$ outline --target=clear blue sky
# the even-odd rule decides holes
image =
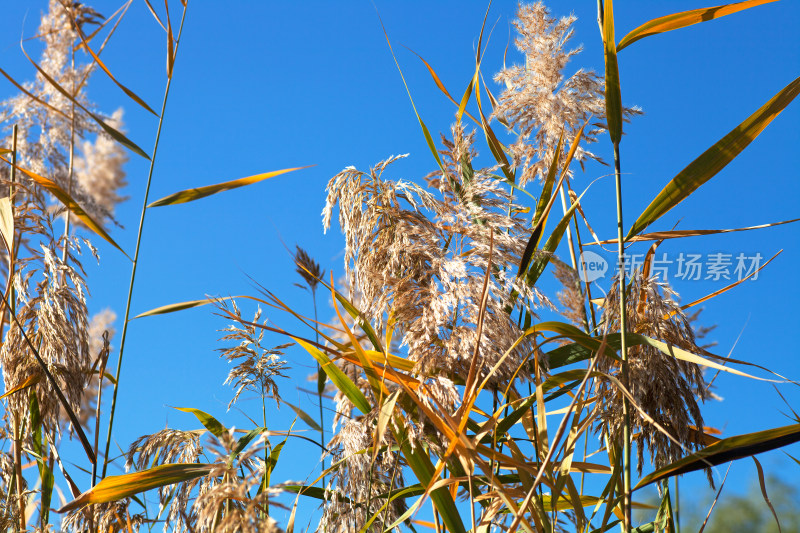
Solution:
[[[134,314],[169,303],[216,295],[255,294],[249,275],[291,304],[311,314],[310,296],[291,284],[299,280],[281,239],[291,248],[299,243],[328,270],[341,274],[343,240],[336,228],[323,237],[320,215],[328,179],[348,164],[363,169],[393,154],[410,153],[411,157],[391,167],[391,178],[419,179],[434,167],[371,2],[190,2],[156,164],[151,201],[178,190],[282,168],[309,165],[316,167],[188,204],[148,212],[133,305]],[[641,41],[619,53],[623,104],[640,106],[646,113],[627,126],[621,149],[626,227],[631,223],[668,180],[796,77],[800,66],[796,28],[800,27],[800,5],[787,0]],[[232,393],[221,385],[229,369],[214,350],[225,322],[204,308],[172,315],[133,321],[128,333],[115,438],[124,449],[139,436],[165,427],[195,428],[194,419],[167,406],[192,406],[208,411],[230,425],[247,426],[244,416],[224,412]],[[758,277],[707,303],[703,323],[715,325],[716,354],[726,355],[741,334],[732,356],[761,364],[789,377],[800,378],[796,336],[800,226],[790,225],[751,232],[673,241],[660,249],[670,254],[719,252],[770,257],[782,247],[786,251]],[[796,101],[732,164],[656,224],[658,228],[731,228],[798,218],[798,172],[795,162],[800,107]],[[453,94],[462,93],[472,73],[477,36],[486,7],[485,2],[376,2],[419,110],[432,133],[449,131],[455,109],[435,87],[423,64],[401,44],[426,57]],[[136,0],[102,58],[117,77],[157,109],[160,105],[165,79],[165,37],[143,3]],[[705,422],[732,435],[791,423],[779,413],[787,410],[770,384],[722,375],[715,391],[725,400],[707,405]],[[17,44],[25,16],[24,35],[34,34],[45,2],[17,2],[4,6],[0,37],[0,66],[22,80],[34,77]],[[129,260],[101,242],[102,266],[89,268],[92,311],[112,307],[122,317],[129,276]],[[594,1],[549,3],[554,15],[578,15],[574,40],[585,48],[567,70],[588,67],[602,73],[602,55]],[[89,95],[108,113],[123,105],[129,136],[150,153],[157,123],[97,73]],[[147,170],[146,162],[133,154],[127,167],[130,199],[116,211],[126,229],[112,231],[117,242],[132,254]],[[694,2],[616,2],[617,38],[653,17],[704,5]],[[483,64],[487,80],[500,67],[516,3],[496,2],[487,21],[494,29]],[[613,179],[595,183],[584,202],[595,229],[604,239],[614,237]],[[290,401],[309,403],[294,387],[303,385],[314,364],[298,349],[290,352],[294,380],[281,383],[281,394]],[[674,285],[686,303],[722,287],[725,283],[691,281]],[[796,479],[797,467],[779,451],[764,456],[765,467]],[[732,486],[747,484],[754,476],[752,463],[743,462],[732,470]],[[578,189],[609,170],[590,164],[574,181]],[[800,407],[800,390],[786,384],[780,389],[796,410]],[[114,2],[97,1],[92,6],[107,16],[118,7]],[[272,424],[284,428],[292,413],[284,407]],[[307,471],[286,469],[277,478],[305,478]],[[267,313],[281,328],[294,326],[289,317]],[[610,146],[604,136],[597,152],[611,161]],[[508,63],[521,61],[511,46]],[[0,97],[16,92],[4,83]],[[241,407],[258,412],[255,400]],[[548,275],[544,288],[556,289]],[[686,483],[703,483],[700,475]],[[797,444],[789,452],[800,456]]]

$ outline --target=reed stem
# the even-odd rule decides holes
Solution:
[[[103,468],[101,478],[105,478],[108,464],[108,457],[113,426],[116,409],[123,355],[129,319],[130,309],[138,261],[145,217],[147,210],[149,195],[156,157],[172,78],[172,68],[167,80],[150,164],[138,230],[134,256],[132,263],[131,274],[120,342],[120,350],[117,362],[107,434],[103,463]],[[173,63],[177,55],[188,3],[184,6],[173,58]]]
[[[625,388],[629,390],[628,369],[628,356],[626,334],[627,323],[626,314],[626,296],[625,263],[622,202],[622,191],[619,146],[619,142],[614,142],[614,158],[616,193],[616,206],[618,237],[618,254],[620,306],[620,351],[622,359],[622,382]],[[629,403],[627,398],[623,397],[623,415],[624,419],[623,434],[623,502],[625,531],[629,530],[631,525],[631,442]]]

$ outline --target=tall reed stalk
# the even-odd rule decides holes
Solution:
[[[169,58],[167,82],[165,88],[154,144],[151,156],[148,174],[138,228],[134,255],[132,260],[131,273],[123,321],[123,327],[120,339],[120,345],[115,374],[115,380],[112,395],[112,400],[107,431],[103,463],[102,478],[106,477],[113,428],[117,403],[117,399],[121,374],[123,356],[129,321],[130,311],[142,237],[144,224],[149,202],[149,195],[166,108],[173,75],[173,69],[179,46],[185,19],[188,2],[184,2],[181,19],[173,55]]]

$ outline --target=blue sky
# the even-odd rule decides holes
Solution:
[[[328,179],[348,164],[363,169],[393,154],[408,153],[412,156],[392,166],[391,178],[418,179],[435,168],[385,40],[375,9],[380,13],[419,111],[432,133],[449,131],[456,110],[436,88],[422,63],[401,44],[424,56],[453,94],[462,94],[474,67],[474,51],[486,5],[482,2],[225,2],[190,2],[165,119],[150,200],[175,191],[282,168],[311,165],[315,167],[185,205],[149,210],[132,308],[133,315],[164,304],[215,295],[256,294],[249,275],[294,306],[311,314],[310,296],[291,284],[299,281],[285,246],[301,245],[327,269],[341,275],[343,239],[335,227],[324,237],[320,217]],[[800,24],[800,6],[785,0],[635,43],[619,54],[623,104],[640,106],[646,113],[626,126],[621,148],[626,226],[630,224],[673,176],[795,78],[800,66],[796,29]],[[228,369],[215,351],[225,322],[206,308],[132,322],[129,328],[114,439],[124,448],[139,436],[165,427],[195,428],[194,419],[167,406],[192,406],[208,411],[230,425],[247,426],[246,419],[236,412],[224,413],[232,392],[221,386]],[[796,379],[800,377],[796,337],[797,266],[800,261],[800,225],[789,225],[757,231],[674,241],[660,248],[673,257],[680,253],[782,254],[758,276],[704,305],[703,324],[715,325],[716,354],[726,355],[740,337],[732,355]],[[732,228],[798,218],[798,172],[793,160],[800,137],[796,126],[800,113],[797,102],[788,107],[745,152],[698,192],[660,220],[655,229]],[[134,3],[103,57],[113,74],[158,109],[165,81],[166,36],[139,1]],[[705,422],[731,435],[788,424],[784,405],[770,384],[724,375],[718,377],[716,392],[725,400],[707,405]],[[18,36],[34,34],[44,2],[20,2],[5,6],[0,41],[0,66],[22,80],[34,76],[18,47]],[[122,319],[129,274],[129,260],[101,242],[102,265],[89,268],[92,310],[112,307]],[[553,15],[577,14],[575,43],[585,46],[566,71],[587,67],[601,73],[603,60],[594,2],[550,2]],[[107,113],[123,105],[128,135],[150,153],[157,123],[97,73],[89,95]],[[127,167],[130,199],[116,211],[126,229],[112,231],[117,242],[132,254],[147,170],[147,163],[133,154]],[[617,37],[657,16],[701,6],[694,2],[639,1],[616,3]],[[605,239],[615,236],[613,179],[605,178],[594,184],[583,203],[595,230]],[[516,3],[498,2],[491,7],[487,25],[494,27],[483,64],[487,79],[500,68]],[[294,388],[303,385],[314,364],[297,348],[289,353],[293,380],[280,384],[286,400],[308,404],[308,398]],[[724,282],[692,281],[674,285],[685,303],[723,287]],[[779,451],[764,456],[764,466],[792,478],[797,467]],[[753,466],[745,462],[732,469],[732,486],[742,486],[754,478]],[[578,189],[610,170],[590,164],[573,181]],[[785,384],[779,388],[795,409],[800,408],[800,390]],[[275,415],[275,427],[286,427],[292,414],[285,408]],[[93,6],[107,16],[118,7],[114,2],[96,2]],[[596,152],[611,161],[610,145],[603,136]],[[280,327],[294,327],[289,317],[266,313]],[[287,469],[276,478],[304,478],[307,471]],[[544,275],[544,288],[554,294],[552,276]],[[334,316],[322,297],[321,317]],[[241,405],[257,415],[256,400]],[[508,63],[521,61],[511,46]],[[5,83],[0,96],[15,94]],[[686,482],[701,485],[701,475]],[[797,444],[789,452],[800,456]]]

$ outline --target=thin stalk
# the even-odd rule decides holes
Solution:
[[[591,333],[594,334],[597,330],[597,322],[595,310],[592,304],[591,282],[585,281],[584,283],[589,311],[591,320]],[[583,247],[578,222],[577,215],[574,215],[574,220],[576,236],[580,255],[583,253]],[[588,281],[588,274],[584,263],[583,267],[584,279]]]
[[[17,152],[17,147],[18,125],[14,124],[12,132],[12,151],[11,156],[12,166],[10,170],[10,179],[11,183],[10,188],[11,209],[12,221],[15,216],[15,190],[16,174]],[[9,269],[10,295],[11,295],[9,309],[10,313],[14,316],[16,309],[16,301],[15,290],[13,282],[16,251],[16,246],[11,242],[14,251],[11,258]],[[12,235],[12,241],[15,237]]]
[[[675,501],[674,505],[675,511],[675,519],[676,533],[680,533],[680,520],[679,485],[679,480],[677,476],[675,478]]]
[[[104,376],[109,354],[109,349],[107,332],[105,332],[103,337],[105,342],[103,350],[100,355],[101,358],[100,363],[98,377],[98,386],[97,399],[95,413],[95,424],[94,449],[96,456],[99,452],[99,441],[100,423],[102,399],[103,385]],[[97,461],[92,466],[92,486],[95,486],[97,475]]]
[[[12,238],[12,242],[8,243],[10,247],[9,254],[9,271],[6,286],[5,294],[9,295],[8,301],[8,305],[3,307],[0,317],[0,340],[3,336],[7,313],[11,316],[15,316],[15,310],[16,298],[13,280],[14,276],[14,268],[16,257],[16,226]],[[10,157],[12,165],[10,171],[10,179],[9,194],[12,221],[15,215],[15,204],[14,199],[16,176],[16,163],[17,141],[18,126],[15,124],[12,129],[12,149]],[[12,320],[9,317],[8,321],[10,326]]]
[[[573,239],[571,226],[568,224],[566,228],[569,252],[572,266],[577,274],[579,267],[575,251],[575,247]],[[564,214],[566,215],[568,208],[564,191],[564,185],[558,188]],[[585,305],[583,308],[583,317],[585,330],[590,334],[588,316],[586,312]],[[578,284],[579,291],[581,288],[579,282]]]
[[[264,512],[265,516],[269,516],[269,499],[268,490],[269,482],[266,470],[262,478],[262,486],[261,488],[262,492],[265,496]],[[265,400],[266,392],[262,383],[261,397],[262,401],[262,412],[263,426],[266,430],[267,425],[266,422],[266,407]],[[269,468],[269,459],[270,449],[268,445],[265,445],[264,456],[265,468]]]
[[[108,465],[108,457],[116,407],[124,348],[129,320],[130,309],[143,230],[153,172],[170,88],[172,79],[171,72],[167,80],[154,146],[152,153],[141,214],[132,266],[131,274],[120,342],[120,348],[115,375],[115,380],[112,397],[112,403],[109,418],[102,473],[101,477],[105,479]],[[188,3],[184,6],[173,58],[173,64],[177,55]]]
[[[68,168],[68,193],[71,197],[72,192],[74,173],[74,159],[75,137],[75,105],[74,100],[76,97],[75,81],[74,77],[75,69],[75,52],[73,47],[71,55],[72,90],[71,109],[70,142]],[[67,244],[66,240],[69,239],[71,218],[71,211],[67,208],[66,213],[64,234],[65,242],[62,251],[62,262],[66,261],[67,249]]]
[[[323,401],[324,385],[320,389],[320,373],[323,372],[318,362],[317,363],[317,388],[319,409],[320,427],[320,444],[323,451],[321,470],[323,474],[325,470],[325,452],[326,448],[325,444],[324,415],[322,401]],[[316,297],[316,284],[311,289],[314,312],[314,320],[315,324],[318,324],[318,317]],[[315,339],[317,344],[319,344],[319,331],[315,326]],[[322,476],[321,483],[324,490],[326,483],[324,475]],[[384,349],[389,350],[388,346]]]
[[[626,300],[624,239],[623,228],[622,195],[621,172],[619,149],[619,142],[614,142],[614,157],[616,192],[616,208],[618,232],[618,250],[620,309],[620,337],[621,345],[620,350],[622,358],[622,384],[630,390],[628,371],[628,356],[626,334],[627,321],[626,316]],[[623,397],[623,415],[624,419],[623,436],[623,502],[625,531],[629,530],[631,525],[631,440],[629,403],[626,397]]]
[[[16,478],[17,492],[17,499],[19,507],[19,531],[26,531],[25,510],[25,501],[23,497],[23,479],[21,462],[22,458],[22,439],[19,416],[15,412],[14,435],[14,462]]]
[[[591,321],[591,329],[586,332],[592,336],[597,330],[597,324],[595,312],[592,303],[591,285],[588,279],[585,263],[581,263],[583,270],[584,287],[586,300],[589,309]],[[573,220],[575,227],[575,235],[580,258],[583,253],[583,248],[581,236],[578,223],[577,212],[573,213]],[[581,471],[580,486],[580,494],[584,493],[585,478],[586,473]],[[588,452],[588,435],[584,437],[583,457],[585,458]],[[591,389],[594,380],[591,379],[586,389]],[[567,178],[566,188],[571,191],[571,187]]]

